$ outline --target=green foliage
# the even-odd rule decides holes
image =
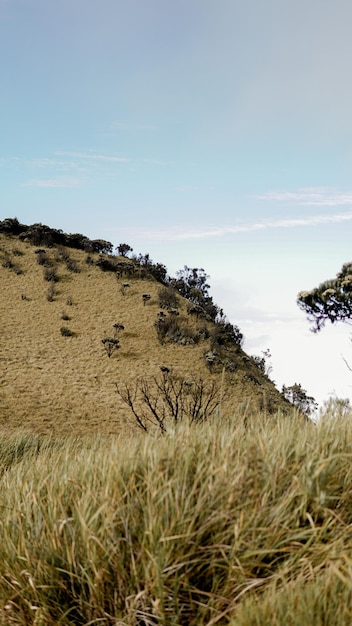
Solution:
[[[318,405],[313,397],[307,395],[306,389],[305,391],[300,384],[296,383],[291,386],[287,386],[283,385],[282,389],[282,393],[286,400],[288,401],[305,415],[308,417],[316,410]]]
[[[337,274],[335,279],[325,281],[315,288],[310,291],[303,291],[299,293],[297,302],[299,307],[307,313],[308,319],[312,324],[312,331],[317,332],[321,330],[327,321],[332,323],[348,321],[352,319],[352,263],[347,263],[342,266],[341,271]]]

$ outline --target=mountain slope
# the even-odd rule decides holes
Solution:
[[[0,388],[0,424],[3,428],[24,429],[41,433],[95,433],[122,433],[136,427],[127,408],[116,392],[116,383],[132,385],[141,377],[160,376],[160,367],[168,367],[174,374],[190,379],[199,376],[205,380],[216,380],[223,388],[223,409],[230,417],[239,404],[273,410],[280,408],[284,411],[289,407],[273,384],[238,346],[222,345],[214,351],[214,322],[188,313],[189,302],[177,295],[178,309],[170,313],[164,308],[161,313],[168,321],[174,314],[176,327],[182,328],[175,341],[161,343],[155,325],[162,329],[160,301],[161,284],[136,266],[130,276],[131,260],[54,245],[35,247],[25,238],[1,233],[0,237],[1,331],[0,356],[1,375]],[[114,324],[122,324],[125,330],[119,330],[120,347],[109,357],[101,340],[114,337]],[[102,259],[126,264],[127,274],[100,270]],[[213,365],[204,355],[210,353],[215,357]]]

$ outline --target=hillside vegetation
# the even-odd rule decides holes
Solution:
[[[126,446],[120,438],[41,438],[35,435],[10,437],[0,443],[1,492],[0,623],[24,626],[45,625],[193,626],[223,624],[231,626],[349,626],[352,621],[352,420],[323,419],[319,426],[291,415],[290,420],[272,420],[253,413],[245,423],[243,413],[232,413],[231,420],[191,427],[181,426],[175,434],[157,438],[141,434]]]
[[[251,358],[243,351],[241,330],[229,323],[208,295],[205,272],[187,268],[174,279],[167,277],[166,268],[145,255],[131,258],[113,255],[111,243],[53,230],[43,225],[23,226],[15,218],[0,222],[1,339],[0,438],[0,624],[19,626],[216,626],[349,626],[352,622],[352,417],[347,400],[330,400],[318,424],[306,419],[288,403],[265,373],[260,359]],[[299,384],[287,390],[301,395]]]
[[[172,308],[161,301],[160,290],[168,286],[163,265],[151,263],[148,254],[139,260],[111,255],[111,243],[99,241],[91,242],[81,235],[64,235],[41,225],[25,227],[14,220],[4,220],[0,225],[1,336],[0,357],[2,373],[0,391],[0,424],[3,429],[16,429],[43,434],[56,433],[87,433],[124,434],[137,427],[131,411],[116,390],[128,385],[131,389],[142,380],[160,379],[161,369],[169,370],[176,379],[191,382],[195,380],[213,384],[218,388],[222,411],[226,413],[239,406],[271,413],[279,409],[286,412],[289,406],[266,375],[242,349],[239,341],[228,333],[228,325],[223,319],[219,322],[200,307],[196,307],[173,288]],[[209,298],[204,300],[206,307],[214,306]],[[55,237],[68,245],[55,244]],[[114,340],[120,342],[115,350]]]

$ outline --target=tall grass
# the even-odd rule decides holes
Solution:
[[[227,624],[244,626],[333,624],[344,625],[352,623],[352,421],[324,419],[317,425],[303,421],[296,415],[266,419],[261,415],[240,415],[231,422],[215,422],[190,429],[184,425],[171,435],[158,438],[143,436],[128,442],[110,438],[53,440],[21,435],[0,444],[1,489],[0,494],[0,623],[18,625],[91,624],[138,625],[178,625]]]

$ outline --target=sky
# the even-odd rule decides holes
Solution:
[[[270,348],[271,377],[279,388],[298,383],[321,404],[330,395],[352,399],[352,375],[343,359],[352,363],[351,328],[347,325],[328,326],[315,335],[296,303],[297,294],[335,276],[344,262],[351,261],[352,207],[352,40],[350,33],[352,6],[350,0],[113,0],[0,0],[0,219],[16,216],[24,224],[39,222],[69,232],[131,245],[135,253],[149,253],[153,261],[165,264],[171,276],[186,265],[206,269],[214,300],[245,335],[244,349],[255,356]]]

